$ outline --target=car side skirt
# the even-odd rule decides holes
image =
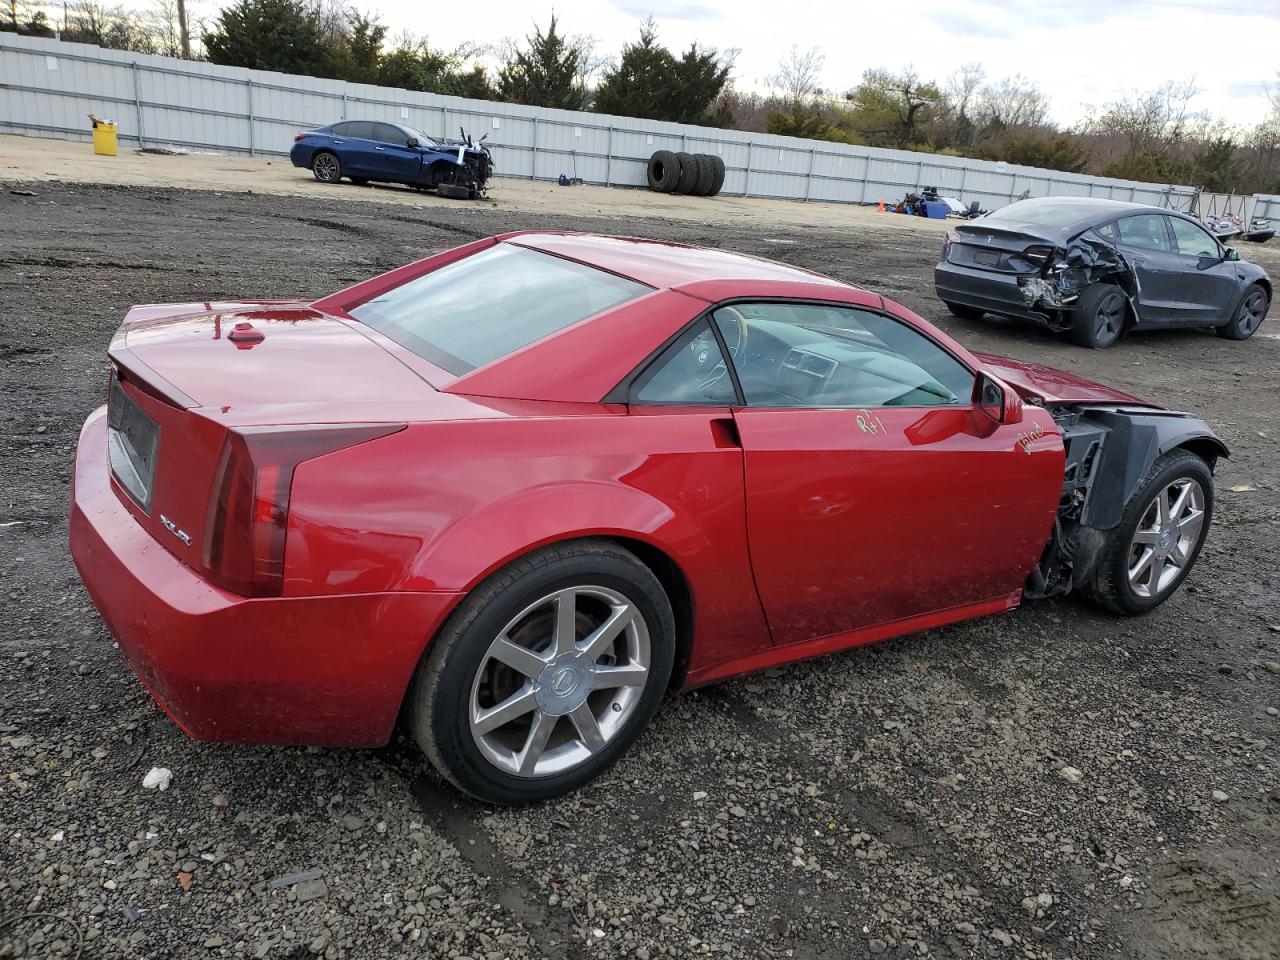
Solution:
[[[717,663],[705,669],[689,672],[682,689],[687,690],[787,663],[819,657],[885,640],[931,629],[964,620],[1006,612],[1020,605],[1022,590],[1005,596],[958,606],[801,642],[771,648],[746,656]]]

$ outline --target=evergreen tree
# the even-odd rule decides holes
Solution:
[[[220,12],[211,30],[203,36],[207,57],[211,63],[316,76],[335,76],[335,53],[325,41],[321,27],[311,10],[300,0],[240,0]]]
[[[536,24],[534,35],[527,37],[527,48],[515,50],[499,71],[497,89],[502,99],[513,103],[571,110],[582,109],[586,101],[585,77],[587,70],[588,52],[581,43],[571,41],[557,31],[557,21],[553,14],[546,34]]]

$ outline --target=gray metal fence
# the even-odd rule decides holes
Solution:
[[[1003,205],[1024,194],[1086,196],[1185,207],[1196,191],[1190,186],[1166,186],[1059,172],[1002,163],[669,123],[456,98],[346,82],[227,67],[0,33],[0,131],[79,139],[89,138],[88,113],[117,121],[123,142],[254,156],[287,154],[295,132],[342,119],[357,118],[404,123],[432,136],[452,135],[463,126],[474,136],[488,133],[500,175],[552,180],[563,174],[606,185],[643,186],[647,159],[657,148],[719,154],[727,166],[724,194],[853,203],[890,202],[926,185],[989,209]]]

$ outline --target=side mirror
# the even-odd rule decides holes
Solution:
[[[1022,421],[1022,401],[1014,391],[986,373],[982,373],[978,376],[974,386],[973,405],[994,422],[1002,424],[1016,424]]]
[[[1234,262],[1240,260],[1240,256],[1237,250],[1228,247],[1225,251],[1223,260]]]
[[[407,146],[411,148],[418,148],[420,145],[419,139],[411,137],[407,141]]]

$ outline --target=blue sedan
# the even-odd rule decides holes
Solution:
[[[461,139],[437,140],[408,127],[380,121],[349,120],[297,134],[289,156],[294,166],[310,169],[318,181],[335,184],[345,176],[358,185],[371,182],[402,183],[418,189],[436,189],[441,195],[459,198],[482,198],[494,166],[483,137],[477,145],[464,134]]]

